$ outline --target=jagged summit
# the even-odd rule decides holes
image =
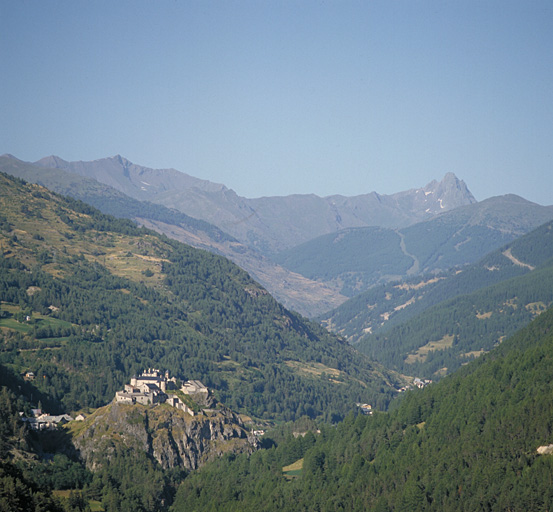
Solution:
[[[69,162],[55,155],[51,155],[41,159],[34,163],[43,167],[48,167],[66,169],[69,163]]]
[[[95,162],[101,162],[105,160],[113,162],[113,164],[120,166],[124,168],[127,168],[135,164],[133,164],[133,163],[124,157],[119,154],[113,156],[108,158],[95,160]]]
[[[425,200],[428,204],[427,213],[438,213],[456,208],[463,205],[473,204],[477,202],[464,181],[459,179],[454,173],[448,172],[440,182],[434,180],[427,184],[423,189],[418,189],[425,194]]]

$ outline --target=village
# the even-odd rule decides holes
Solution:
[[[194,416],[203,411],[207,412],[209,407],[213,406],[215,400],[210,391],[200,380],[189,380],[181,384],[175,377],[170,377],[168,371],[163,372],[154,368],[149,368],[137,376],[131,378],[130,383],[125,385],[124,389],[116,392],[113,401],[117,403],[149,405],[162,404],[167,404]],[[38,409],[33,409],[31,418],[21,418],[34,430],[51,430],[75,419],[66,414],[55,416],[50,415]],[[413,387],[424,388],[433,381],[415,378],[412,384],[402,387],[398,392],[404,392]],[[373,415],[373,409],[370,404],[362,403],[355,403],[363,415]],[[31,372],[27,372],[24,380],[33,380],[35,375]],[[84,415],[80,414],[75,420],[84,420]],[[257,435],[263,435],[264,431],[253,431]]]
[[[397,391],[400,392],[404,392],[409,390],[415,387],[419,389],[421,389],[427,386],[433,382],[433,381],[429,379],[425,379],[415,378],[414,379],[412,383],[402,387]]]
[[[71,421],[82,421],[86,418],[81,414],[74,418],[67,414],[57,415],[51,415],[39,409],[31,409],[31,417],[25,417],[23,412],[19,412],[23,422],[27,423],[30,429],[39,431],[56,429],[59,425],[63,425]]]
[[[139,375],[130,379],[130,384],[126,384],[123,390],[116,392],[113,402],[118,403],[152,405],[164,403],[183,411],[193,416],[202,411],[209,411],[209,407],[214,406],[215,400],[208,388],[198,380],[189,380],[180,385],[175,377],[169,378],[169,371],[164,373],[157,369],[150,368]],[[57,415],[51,415],[40,409],[32,409],[30,417],[25,417],[23,412],[20,413],[23,421],[28,424],[30,429],[39,431],[52,430],[71,421],[83,421],[86,417],[81,413],[74,418],[67,414]],[[34,380],[34,372],[26,372],[24,380]]]

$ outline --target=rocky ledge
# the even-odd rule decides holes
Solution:
[[[82,423],[73,427],[73,442],[88,467],[93,470],[115,451],[117,444],[122,444],[128,448],[142,450],[155,460],[165,469],[180,467],[192,470],[196,469],[210,460],[227,453],[251,453],[259,447],[258,439],[246,430],[241,420],[235,413],[224,407],[206,411],[193,417],[182,411],[166,405],[146,406],[135,404],[112,403],[107,406],[99,409]]]

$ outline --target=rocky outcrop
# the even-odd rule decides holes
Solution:
[[[207,411],[193,417],[186,413],[166,405],[148,406],[113,403],[98,410],[85,421],[74,434],[74,443],[89,468],[93,470],[114,452],[119,444],[128,448],[142,450],[154,459],[165,469],[180,467],[188,469],[196,469],[208,461],[227,453],[251,453],[259,447],[258,439],[247,431],[239,417],[227,408],[219,408]]]
[[[538,447],[537,449],[537,453],[540,455],[549,455],[553,454],[553,444],[549,444],[551,445],[546,445]]]

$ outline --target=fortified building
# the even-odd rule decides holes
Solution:
[[[133,404],[138,403],[144,405],[166,403],[178,409],[183,410],[191,415],[195,415],[195,411],[178,396],[180,394],[191,397],[196,401],[207,404],[210,394],[209,389],[198,380],[187,381],[179,388],[175,377],[169,379],[169,372],[162,373],[159,369],[148,369],[139,376],[131,378],[130,384],[125,385],[124,390],[116,392],[115,397],[116,402]]]

